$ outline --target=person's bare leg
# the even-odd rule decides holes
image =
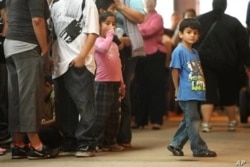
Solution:
[[[31,132],[27,133],[27,134],[31,144],[34,148],[39,150],[42,149],[42,143],[39,137],[37,132]]]
[[[224,106],[224,108],[225,112],[229,115],[228,116],[229,121],[232,121],[237,120],[236,115],[236,106],[234,105],[232,106]]]
[[[210,120],[211,116],[212,113],[214,109],[214,105],[212,104],[202,104],[201,106],[202,122],[201,127],[202,125],[201,129],[202,127],[202,132],[210,132],[211,128]]]
[[[22,133],[16,132],[14,132],[13,135],[13,142],[14,146],[21,147],[23,147],[25,144],[23,140],[23,136]]]
[[[236,127],[238,123],[236,115],[236,106],[234,105],[232,106],[224,106],[224,109],[228,115],[229,122],[228,123],[228,130],[231,131],[235,131],[236,129]]]
[[[202,121],[204,123],[209,123],[210,121],[211,116],[214,109],[214,105],[212,104],[202,104],[201,107]]]

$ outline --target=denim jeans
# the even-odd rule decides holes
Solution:
[[[191,149],[194,154],[198,154],[203,152],[207,150],[207,146],[205,142],[201,137],[199,133],[200,120],[200,116],[198,112],[198,101],[179,101],[179,104],[184,113],[184,117],[182,121],[181,121],[177,130],[170,145],[180,149],[182,149],[184,145],[188,140],[189,139],[190,141]]]
[[[57,77],[54,81],[55,96],[56,122],[57,126],[63,134],[62,146],[66,149],[71,150],[82,148],[82,147],[93,146],[96,140],[92,137],[93,131],[92,133],[94,122],[95,109],[94,96],[94,75],[85,68],[87,67],[79,68],[72,67],[64,74],[58,78]]]

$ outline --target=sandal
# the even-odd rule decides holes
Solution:
[[[118,144],[126,148],[131,148],[132,147],[131,143],[120,143]]]

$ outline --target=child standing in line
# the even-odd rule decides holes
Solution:
[[[200,117],[198,112],[199,102],[201,101],[205,101],[205,82],[204,77],[201,66],[199,56],[197,50],[193,49],[193,44],[199,39],[200,24],[197,20],[192,18],[188,18],[183,20],[180,24],[179,29],[179,36],[181,41],[172,53],[170,65],[172,72],[172,77],[175,89],[175,94],[178,102],[180,106],[184,113],[184,117],[179,126],[169,146],[167,147],[169,151],[173,153],[174,156],[185,156],[182,150],[185,143],[190,139],[191,148],[194,157],[216,157],[217,155],[214,151],[210,151],[206,143],[201,137],[199,133]]]
[[[124,97],[125,93],[125,86],[123,81],[122,70],[121,62],[119,56],[119,49],[116,43],[113,42],[114,34],[115,33],[116,19],[115,15],[111,12],[107,11],[100,14],[99,20],[100,28],[100,35],[97,39],[95,43],[95,51],[94,56],[97,68],[96,67],[95,84],[96,111],[95,122],[95,136],[98,136],[98,144],[100,144],[103,151],[123,151],[124,147],[118,145],[116,141],[117,134],[118,134],[120,118],[120,111],[119,113],[120,102],[119,97]]]

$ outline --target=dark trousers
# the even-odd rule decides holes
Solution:
[[[156,53],[148,56],[140,60],[137,65],[136,72],[138,86],[137,85],[138,93],[138,103],[137,109],[135,115],[135,123],[139,126],[143,126],[148,124],[148,119],[153,124],[158,124],[162,125],[163,121],[163,116],[166,110],[166,79],[165,60],[166,54],[161,52]]]
[[[0,137],[3,137],[9,135],[8,126],[8,109],[7,111],[8,105],[8,101],[7,78],[7,71],[6,64],[4,64],[0,63]]]
[[[63,138],[62,145],[65,149],[70,150],[84,147],[88,146],[92,147],[95,143],[95,139],[91,136],[93,136],[92,128],[93,130],[95,112],[94,93],[94,76],[86,67],[82,68],[78,68],[72,67],[66,73],[59,77],[54,80],[55,100],[56,125],[63,134]]]
[[[41,138],[42,143],[51,148],[57,148],[61,146],[62,138],[62,136],[57,128],[53,127],[46,126],[42,126],[39,130],[38,135],[39,133],[40,140]]]
[[[96,80],[95,85],[95,89],[96,107],[96,111],[94,131],[95,135],[93,136],[100,136],[100,137],[97,144],[103,145],[104,146],[116,144],[116,139],[119,128],[120,118],[120,114],[119,107],[120,109],[119,94],[120,82],[97,82]]]
[[[124,80],[126,87],[126,92],[125,96],[122,100],[121,107],[122,112],[121,113],[121,119],[119,132],[117,138],[117,142],[120,143],[131,143],[132,137],[131,126],[130,128],[131,120],[131,112],[132,114],[131,107],[131,97],[133,97],[136,93],[136,89],[131,89],[131,85],[135,78],[135,72],[137,61],[143,57],[144,56],[136,56],[138,57],[133,57],[129,59],[126,63],[124,71]]]

